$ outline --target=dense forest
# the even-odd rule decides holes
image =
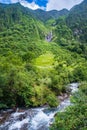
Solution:
[[[75,93],[71,98],[71,100],[75,105],[69,107],[66,111],[62,113],[58,113],[55,118],[55,121],[51,128],[53,130],[87,130],[87,105],[86,101],[87,97],[87,82],[86,84],[87,78],[87,1],[85,0],[82,3],[74,7],[69,11],[65,9],[61,11],[51,11],[46,13],[45,11],[37,10],[36,12],[22,6],[19,3],[10,5],[0,4],[0,109],[6,108],[23,107],[35,107],[39,106],[48,105],[51,107],[56,107],[59,103],[57,96],[67,92],[66,85],[73,82],[77,82],[81,83],[79,90],[79,92]],[[50,42],[45,41],[45,37],[50,33],[50,29],[52,32],[52,38]],[[43,15],[45,16],[43,20]]]

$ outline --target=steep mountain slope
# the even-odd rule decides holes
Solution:
[[[63,54],[61,48],[54,43],[50,43],[50,44],[43,40],[45,39],[44,34],[50,30],[46,28],[42,22],[35,19],[33,15],[31,14],[30,10],[21,6],[20,4],[6,5],[1,4],[0,7],[0,108],[19,106],[40,106],[44,104],[48,104],[51,106],[57,106],[58,102],[57,98],[56,97],[55,90],[53,84],[51,73],[53,73],[52,70],[56,70],[54,67],[55,61],[57,61],[53,58],[56,57],[57,50],[60,55],[62,55]],[[61,84],[61,89],[58,93],[65,91],[65,90]],[[55,89],[58,91],[59,87]],[[66,49],[65,52],[67,54]]]
[[[19,6],[20,9],[18,10],[22,11],[23,14],[25,14],[35,17],[35,18],[44,22],[45,22],[50,19],[56,19],[61,16],[67,15],[69,12],[67,9],[64,9],[59,11],[55,10],[49,11],[45,11],[40,9],[34,10],[32,10],[28,8],[26,8],[20,5],[20,3],[16,3],[18,4],[4,5],[6,4],[0,4],[0,10],[2,11],[3,8],[9,10],[9,11],[11,14],[10,9],[11,11],[13,7],[13,10],[15,10],[17,6],[17,9]],[[3,12],[4,14],[3,15],[7,12]],[[12,17],[14,17],[13,15]]]
[[[31,11],[35,18],[36,18],[44,22],[45,22],[51,19],[56,19],[60,17],[61,16],[63,16],[68,15],[69,11],[66,9],[61,10],[59,11],[55,10],[49,11],[44,11],[40,9],[38,9],[34,11],[33,10]]]
[[[80,4],[75,6],[70,10],[70,11],[68,15],[69,16],[59,18],[57,19],[53,27],[54,35],[55,36],[54,41],[58,44],[67,49],[71,51],[76,52],[82,56],[86,58],[87,58],[87,1],[85,0]]]
[[[74,36],[76,36],[77,39],[81,40],[81,42],[87,42],[87,0],[84,0],[82,3],[76,6],[71,9],[69,14],[66,20],[66,22],[69,28],[70,27],[72,29]]]
[[[0,15],[1,13],[0,18],[0,39],[2,36],[6,37],[4,36],[8,36],[8,38],[12,35],[13,37],[17,37],[15,36],[20,35],[21,38],[24,37],[26,38],[28,35],[28,39],[41,39],[45,37],[45,32],[46,34],[47,30],[43,24],[43,23],[39,21],[34,18],[29,10],[29,9],[26,8],[22,6],[18,3],[17,4],[13,4],[9,5],[0,4]]]

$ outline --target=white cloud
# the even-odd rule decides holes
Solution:
[[[25,7],[27,7],[33,10],[40,8],[39,6],[34,3],[36,2],[28,3],[28,2],[24,0],[20,0],[20,4],[24,6]]]
[[[60,10],[64,8],[70,9],[71,8],[75,5],[78,4],[84,0],[48,0],[47,7],[44,7],[44,4],[41,8],[39,5],[35,4],[35,1],[37,0],[33,0],[33,1],[34,2],[30,3],[26,0],[0,0],[1,3],[8,3],[6,4],[11,3],[15,3],[20,2],[20,4],[24,6],[25,7],[26,7],[30,8],[34,10],[39,8],[45,10],[49,11],[50,10]]]
[[[64,8],[70,9],[71,8],[75,5],[78,4],[84,0],[49,0],[47,4],[47,8],[46,9],[47,11],[57,9],[55,10],[60,10]]]
[[[16,3],[20,1],[21,0],[10,0],[12,4],[13,3]]]
[[[0,0],[0,3],[4,3],[7,4],[12,3],[16,3],[20,1],[21,0]]]
[[[25,0],[0,0],[0,3],[4,3],[9,4],[10,3],[14,3],[21,2],[19,3],[25,7],[27,7],[33,10],[38,9],[39,8],[44,9],[44,7],[40,7],[36,4],[35,4],[34,0],[32,3],[30,3]]]
[[[11,0],[11,3],[15,3],[20,2],[21,5],[25,7],[27,7],[33,10],[35,10],[39,8],[44,10],[44,7],[40,7],[36,4],[35,4],[34,0],[32,3],[30,3],[25,0]]]

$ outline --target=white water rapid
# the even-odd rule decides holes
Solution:
[[[23,110],[22,112],[18,112],[12,113],[8,116],[7,117],[5,121],[5,122],[0,125],[0,130],[49,130],[50,123],[51,124],[52,124],[54,120],[54,117],[57,112],[61,112],[64,111],[67,106],[71,105],[70,100],[70,98],[68,98],[66,99],[60,103],[60,105],[56,108],[49,109],[45,107],[41,108],[37,108],[33,109]],[[73,83],[69,85],[69,87],[71,90],[71,94],[77,91],[78,91],[78,83]],[[2,115],[0,115],[0,120],[2,117]]]

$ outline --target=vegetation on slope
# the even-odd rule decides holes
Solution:
[[[23,7],[18,4],[13,4],[15,5],[10,5],[6,6],[6,5],[1,6],[0,11],[0,31],[1,29],[0,36],[0,108],[9,107],[20,106],[31,107],[41,106],[47,104],[51,106],[52,107],[57,106],[59,102],[57,98],[58,95],[66,92],[66,87],[65,89],[66,84],[70,83],[71,82],[76,82],[83,81],[87,80],[87,69],[86,50],[82,49],[80,45],[82,45],[80,42],[76,41],[73,35],[72,31],[67,25],[64,17],[61,21],[61,18],[56,21],[55,27],[52,23],[53,27],[53,40],[54,42],[49,43],[44,40],[45,38],[45,34],[49,32],[50,28],[46,28],[42,22],[37,20],[29,13],[28,9]],[[48,21],[47,26],[50,25]],[[85,49],[87,48],[86,46]]]
[[[64,112],[58,113],[57,114],[55,118],[55,123],[52,125],[51,130],[59,130],[57,129],[62,130],[86,130],[87,128],[87,82],[84,83],[83,82],[81,86],[80,84],[80,88],[79,92],[77,92],[73,95],[72,100],[73,105],[72,105],[65,110]]]
[[[66,22],[69,28],[71,28],[71,30],[72,30],[74,35],[76,38],[77,39],[81,41],[83,43],[87,42],[87,16],[86,18],[87,14],[87,1],[85,0],[82,2],[82,3],[76,6],[71,9],[69,14],[67,18],[66,17]]]

